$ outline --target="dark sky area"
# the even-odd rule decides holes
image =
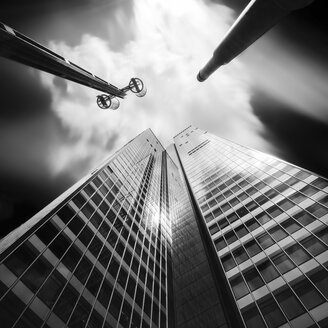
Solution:
[[[0,169],[0,218],[1,226],[0,237],[5,235],[15,227],[24,222],[74,183],[81,174],[85,174],[90,168],[88,158],[75,164],[75,174],[66,170],[54,175],[48,163],[52,160],[52,150],[59,145],[73,145],[77,139],[53,111],[53,94],[41,81],[39,76],[35,71],[16,63],[0,58],[1,85],[0,96],[1,105],[0,116],[0,150],[1,154]],[[50,40],[63,40],[72,47],[79,44],[83,35],[88,33],[107,40],[114,51],[119,52],[128,41],[133,41],[136,33],[133,28],[133,1],[105,0],[97,0],[97,7],[92,0],[47,0],[22,1],[2,0],[0,6],[0,21],[45,44]],[[328,154],[326,144],[328,140],[328,108],[313,108],[324,113],[321,118],[302,112],[272,95],[268,89],[258,85],[252,89],[251,105],[253,114],[264,126],[259,136],[272,145],[275,155],[286,160],[328,177]],[[327,37],[328,27],[323,0],[316,0],[313,4],[301,10],[293,12],[275,27],[272,35],[295,51],[310,58],[327,70],[328,64],[328,44]],[[205,3],[213,2],[227,6],[234,10],[236,17],[249,1],[243,0],[204,0]],[[125,21],[113,34],[106,28],[106,22],[110,20],[119,22],[119,17],[123,17]],[[63,95],[67,92],[67,83],[59,79],[54,82]],[[106,149],[113,150],[111,141]],[[114,15],[119,8],[121,15]],[[208,129],[199,123],[199,128]],[[208,128],[209,132],[217,133]]]

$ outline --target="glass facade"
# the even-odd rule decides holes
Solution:
[[[201,213],[203,225],[207,228],[207,237],[216,253],[216,259],[220,264],[245,326],[250,327],[326,327],[328,323],[328,271],[328,181],[310,172],[273,157],[236,144],[190,126],[174,138],[175,143],[192,195]]]
[[[151,131],[146,130],[128,143],[97,168],[31,219],[0,241],[0,327],[70,327],[193,328],[324,327],[328,325],[328,181],[310,172],[270,156],[236,144],[190,126],[174,137],[175,144],[165,150]]]
[[[172,289],[172,279],[168,279],[172,272],[171,253],[171,220],[169,206],[169,194],[167,180],[166,153],[156,138],[150,130],[147,130],[126,145],[87,178],[76,186],[61,201],[57,200],[36,216],[1,241],[0,288],[0,320],[3,327],[169,327],[169,294]]]

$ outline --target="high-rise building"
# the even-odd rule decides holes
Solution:
[[[0,241],[0,313],[1,327],[114,327],[204,328],[269,327],[324,327],[328,325],[328,226],[328,181],[322,177],[273,157],[236,144],[190,126],[173,138],[175,143],[165,150],[151,131],[147,130],[132,140],[79,182],[27,222]]]
[[[273,157],[236,144],[190,126],[174,138],[176,147],[191,197],[197,210],[199,223],[206,231],[203,236],[206,243],[210,240],[208,247],[214,267],[218,264],[214,276],[221,279],[223,275],[243,321],[247,327],[328,327],[328,226],[328,181],[308,171]]]

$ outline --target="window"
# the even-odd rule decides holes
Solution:
[[[262,225],[271,220],[271,217],[266,213],[262,213],[260,214],[255,217],[260,224],[262,224]]]
[[[275,328],[281,325],[286,322],[286,320],[281,311],[278,307],[272,296],[268,296],[261,302],[259,304],[260,309],[262,313],[269,328]]]
[[[328,297],[328,275],[326,270],[322,269],[321,270],[315,273],[310,274],[309,277],[311,280],[315,285],[327,299]]]
[[[270,199],[271,199],[278,195],[279,194],[276,190],[272,189],[270,190],[269,190],[263,194],[266,196]]]
[[[231,254],[228,255],[222,258],[222,263],[224,268],[226,272],[230,270],[231,269],[236,266],[236,265],[231,255]]]
[[[261,316],[260,315],[258,309],[254,305],[250,308],[248,308],[242,312],[243,317],[246,323],[247,328],[264,328],[266,327]]]
[[[257,267],[262,276],[267,283],[271,281],[279,276],[279,274],[271,262],[272,261],[267,260],[266,261],[258,265]]]
[[[310,257],[308,253],[298,244],[296,244],[289,247],[285,250],[286,252],[294,262],[298,265],[299,265],[310,259]]]
[[[277,242],[283,239],[289,235],[279,226],[277,226],[267,231],[271,234],[271,235]]]
[[[21,279],[24,283],[31,291],[35,293],[36,291],[41,285],[47,277],[50,272],[52,267],[51,266],[49,262],[44,258],[43,257],[39,257],[28,269],[24,274]]]
[[[286,184],[284,183],[282,183],[280,184],[274,188],[281,193],[290,187]]]
[[[219,229],[217,225],[218,224],[213,224],[213,225],[209,227],[210,234],[212,235],[219,231]]]
[[[246,272],[244,274],[245,279],[251,291],[253,291],[263,286],[264,284],[264,283],[261,277],[255,268],[251,269]]]
[[[269,247],[275,243],[274,240],[266,233],[264,233],[262,234],[256,238],[256,239],[263,249],[265,249]]]
[[[287,199],[283,199],[285,200],[280,201],[277,205],[281,207],[282,209],[286,211],[293,207],[294,205],[294,203]]]
[[[281,223],[282,227],[290,234],[291,234],[301,229],[301,227],[297,222],[292,219],[289,219]]]
[[[280,214],[284,212],[281,209],[275,205],[273,206],[268,209],[267,208],[267,212],[273,217],[276,217],[280,215]]]
[[[254,256],[260,252],[261,252],[261,250],[257,243],[254,241],[252,241],[245,244],[245,247],[248,252],[250,257]]]
[[[227,225],[228,227],[228,223],[226,219],[220,219],[222,220],[218,221],[218,224],[221,230],[225,228]]]
[[[319,188],[324,188],[328,186],[328,184],[327,180],[326,180],[322,178],[318,177],[317,179],[312,182],[313,185]]]
[[[295,267],[295,266],[292,262],[284,253],[281,252],[276,255],[272,257],[272,260],[280,272],[282,274],[283,274],[289,271]]]
[[[239,275],[238,277],[230,281],[231,286],[236,299],[240,299],[241,298],[249,293],[249,291],[242,277],[242,276]]]
[[[239,264],[245,261],[249,258],[245,250],[243,250],[245,249],[241,247],[237,249],[233,252],[233,254],[237,263],[238,264]]]
[[[238,217],[235,213],[231,213],[231,214],[227,216],[227,220],[231,223],[236,222],[234,221],[238,220]]]
[[[237,237],[235,233],[233,232],[235,231],[230,231],[229,233],[225,234],[225,238],[228,244],[232,244],[233,242],[237,240]]]
[[[243,207],[239,208],[236,212],[240,218],[244,216],[248,213],[248,211],[246,207]]]
[[[246,228],[243,225],[235,229],[235,231],[238,237],[241,238],[247,234],[248,234],[248,232]]]
[[[219,251],[226,247],[227,245],[224,239],[222,238],[224,237],[222,237],[218,238],[218,239],[214,241],[216,249],[218,250],[216,251]]]
[[[313,236],[311,236],[306,238],[299,242],[314,256],[315,256],[321,253],[327,249],[327,247],[320,241],[315,237]]]
[[[283,310],[289,320],[291,320],[300,315],[304,313],[305,311],[303,307],[291,290],[289,288],[281,292],[275,293],[274,293],[277,300],[279,304]]]
[[[301,203],[303,200],[307,199],[307,197],[299,192],[296,192],[290,196],[289,197],[291,200],[297,204]]]
[[[266,196],[262,195],[258,197],[254,200],[260,205],[261,205],[265,204],[268,200],[268,198]]]
[[[303,279],[303,280],[293,285],[292,287],[307,309],[309,310],[317,306],[325,301],[324,299],[319,293],[316,289],[307,279]]]
[[[310,214],[305,211],[302,211],[294,216],[295,221],[296,220],[304,226],[305,226],[315,221],[316,219]]]
[[[251,232],[252,231],[256,229],[260,226],[258,222],[253,218],[252,219],[246,222],[245,224]]]
[[[308,196],[312,196],[313,195],[319,191],[318,189],[310,185],[308,185],[306,186],[299,191],[301,192]]]
[[[63,222],[67,224],[69,220],[73,217],[75,213],[71,208],[69,205],[66,205],[62,208],[56,213],[60,218]]]
[[[318,232],[315,233],[316,236],[320,239],[327,244],[328,244],[328,229],[327,227],[323,229]]]
[[[307,211],[314,215],[314,216],[319,218],[323,216],[328,213],[328,209],[321,205],[317,203],[314,204],[307,208]]]

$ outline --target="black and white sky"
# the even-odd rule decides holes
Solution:
[[[324,0],[316,0],[310,6],[292,13],[230,64],[220,69],[203,84],[196,81],[197,72],[207,61],[225,33],[248,2],[244,0],[54,0],[43,1],[2,0],[0,6],[0,21],[12,27],[115,85],[123,88],[132,76],[141,77],[147,83],[148,95],[141,99],[128,95],[117,112],[99,110],[95,102],[96,91],[4,59],[0,58],[1,85],[0,92],[0,210],[1,236],[28,219],[109,155],[146,128],[151,128],[165,146],[170,145],[173,136],[190,124],[231,140],[274,155],[328,177],[328,171],[328,47],[327,34],[328,30]]]

